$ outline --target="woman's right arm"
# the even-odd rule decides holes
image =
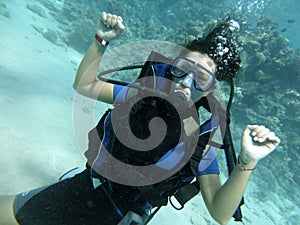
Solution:
[[[98,67],[107,46],[101,44],[96,38],[91,45],[88,51],[81,62],[76,75],[75,80],[73,84],[73,88],[79,93],[87,97],[99,100],[108,103],[113,103],[113,84],[104,82],[97,79]],[[121,17],[103,12],[101,17],[99,20],[99,27],[97,33],[98,37],[106,41],[110,41],[117,37],[125,28]]]

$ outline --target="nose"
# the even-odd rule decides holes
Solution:
[[[193,71],[189,71],[183,79],[181,80],[180,84],[183,86],[191,89],[193,84],[194,77],[194,73]]]

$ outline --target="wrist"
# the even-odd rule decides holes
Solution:
[[[252,161],[254,162],[245,162],[241,156],[238,157],[237,165],[240,170],[247,171],[252,171],[256,169],[256,162]]]
[[[106,47],[110,42],[102,38],[97,34],[96,33],[94,37],[95,39],[95,40],[98,46]]]

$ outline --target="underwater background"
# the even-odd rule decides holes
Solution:
[[[242,131],[246,124],[263,124],[275,131],[282,141],[276,151],[261,161],[251,177],[245,196],[245,204],[242,208],[244,216],[244,224],[265,224],[292,225],[299,224],[300,218],[300,146],[300,3],[295,0],[247,0],[188,0],[184,1],[168,0],[151,1],[133,0],[76,0],[38,0],[34,1],[0,0],[0,124],[0,194],[13,194],[56,181],[62,173],[79,165],[84,165],[84,159],[76,143],[73,132],[72,109],[74,101],[73,80],[80,61],[93,39],[99,15],[102,11],[111,12],[123,17],[127,29],[119,38],[110,44],[111,48],[127,43],[144,40],[156,40],[183,43],[196,37],[204,36],[219,22],[229,17],[239,22],[241,26],[238,42],[242,51],[242,68],[235,80],[235,96],[232,108],[231,127],[237,153],[239,152],[239,142]],[[171,208],[162,209],[149,224],[215,224],[205,209],[202,199],[198,197],[187,205],[183,211],[177,211]],[[82,110],[88,115],[95,104],[83,99],[85,106]],[[222,164],[222,152],[220,152],[220,165],[224,180],[227,175],[225,162]],[[105,110],[109,106],[103,105],[101,109]],[[81,138],[86,139],[86,133]]]

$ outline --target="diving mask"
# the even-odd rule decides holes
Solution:
[[[204,92],[208,90],[212,87],[215,82],[215,77],[212,71],[210,70],[204,66],[189,59],[181,57],[177,57],[179,58],[176,58],[173,64],[170,69],[170,71],[171,75],[177,78],[184,78],[188,76],[193,77],[194,85],[196,89],[202,92]]]

